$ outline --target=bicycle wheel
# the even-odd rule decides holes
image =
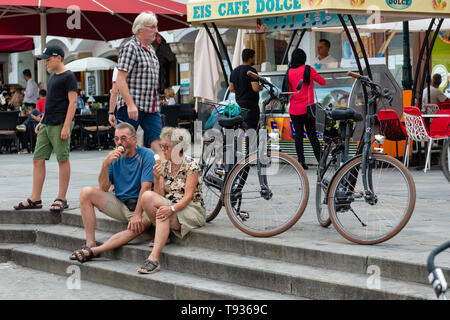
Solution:
[[[447,139],[444,143],[441,155],[441,165],[444,175],[450,183],[450,139]]]
[[[308,201],[309,191],[309,186],[306,174],[300,164],[290,156],[276,151],[268,151],[268,161],[261,160],[262,164],[261,175],[258,174],[256,153],[249,156],[239,162],[232,170],[226,183],[224,191],[224,201],[226,210],[230,219],[237,228],[250,235],[258,237],[269,237],[284,232],[295,224],[303,213]],[[263,185],[269,188],[262,188],[260,181],[264,181]]]
[[[331,224],[331,220],[329,216],[327,202],[328,198],[327,193],[329,185],[336,171],[339,167],[339,156],[333,156],[329,161],[328,158],[329,154],[332,149],[332,145],[327,145],[322,156],[321,162],[323,162],[323,165],[319,165],[317,171],[316,190],[315,197],[316,213],[319,224],[323,227],[327,228]]]
[[[216,154],[216,149],[214,148],[212,143],[204,142],[202,150],[202,157],[200,160],[202,171],[202,194],[206,209],[206,222],[212,221],[219,213],[223,205],[221,198],[221,192],[224,181],[222,174],[221,176],[220,168]]]
[[[375,203],[369,204],[365,199],[365,191],[362,179],[362,156],[358,156],[349,162],[338,172],[329,189],[328,207],[331,220],[337,231],[348,240],[361,244],[376,244],[387,240],[399,233],[409,220],[414,209],[416,197],[415,185],[412,176],[403,164],[390,156],[379,154],[373,154],[373,159],[367,162],[367,177],[371,182],[376,198]]]

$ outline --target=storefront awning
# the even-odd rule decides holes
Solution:
[[[33,39],[32,37],[20,36],[16,36],[0,35],[0,52],[12,53],[13,52],[19,52],[33,50],[34,48],[34,44]]]
[[[190,0],[187,5],[187,19],[194,24],[198,23],[214,22],[219,26],[238,27],[236,28],[248,27],[252,25],[256,28],[256,19],[260,18],[265,31],[285,29],[298,29],[322,26],[326,27],[341,25],[339,19],[335,19],[336,14],[351,14],[358,18],[354,21],[358,24],[367,24],[367,17],[382,17],[386,22],[426,18],[450,18],[450,4],[446,4],[449,0]]]

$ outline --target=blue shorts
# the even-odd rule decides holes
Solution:
[[[159,112],[151,113],[147,113],[140,110],[138,116],[138,121],[133,120],[128,117],[127,107],[121,107],[117,112],[117,125],[121,122],[126,122],[132,125],[137,130],[140,125],[144,132],[148,140],[148,143],[151,144],[155,140],[160,139],[160,135],[162,130],[162,124],[161,117]]]

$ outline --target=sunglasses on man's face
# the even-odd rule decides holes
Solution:
[[[114,142],[118,143],[119,141],[123,143],[128,141],[128,139],[130,139],[135,136],[126,137],[128,136],[124,136],[118,137],[116,136],[113,138]]]
[[[169,146],[165,144],[159,144],[159,145],[162,151],[163,150],[164,151],[169,149]]]

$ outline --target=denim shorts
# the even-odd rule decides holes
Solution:
[[[133,120],[128,117],[127,107],[121,107],[117,112],[117,125],[121,122],[126,122],[130,124],[137,130],[139,125],[141,126],[148,140],[148,143],[151,144],[155,140],[160,139],[160,135],[162,130],[162,126],[161,117],[159,112],[151,113],[147,113],[140,110],[138,116],[138,121]]]

